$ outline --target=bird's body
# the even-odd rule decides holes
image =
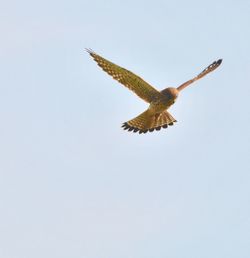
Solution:
[[[170,125],[173,125],[176,121],[167,110],[174,104],[177,98],[180,91],[195,81],[201,78],[207,74],[214,70],[221,64],[222,60],[220,59],[214,62],[205,69],[197,76],[176,88],[170,87],[163,90],[159,91],[154,88],[138,76],[127,70],[123,68],[118,66],[111,62],[98,55],[91,50],[87,49],[87,51],[93,58],[101,68],[119,82],[130,89],[140,97],[150,104],[148,109],[135,118],[124,123],[122,126],[125,130],[142,133],[151,132],[155,130],[159,130],[162,128],[166,128]]]

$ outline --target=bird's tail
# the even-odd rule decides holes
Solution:
[[[170,126],[174,124],[174,122],[177,122],[176,119],[171,116],[171,114],[166,111],[157,114],[153,114],[148,110],[146,110],[146,111],[140,114],[140,115],[133,119],[128,121],[128,122],[123,123],[122,127],[126,130],[136,132],[143,133],[152,132],[155,130],[159,130],[162,128],[167,128],[169,124]]]

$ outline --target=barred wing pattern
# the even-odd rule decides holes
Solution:
[[[141,98],[150,104],[149,108],[133,119],[132,119],[122,124],[123,129],[125,130],[142,133],[153,132],[154,130],[158,131],[162,128],[166,128],[172,125],[177,122],[175,118],[167,111],[171,105],[173,105],[178,96],[179,92],[185,88],[192,83],[200,79],[214,70],[219,67],[222,62],[222,58],[212,63],[208,66],[200,73],[192,79],[187,81],[176,88],[172,87],[168,87],[160,92],[155,89],[141,78],[133,73],[105,59],[91,50],[92,49],[86,49],[86,50],[102,69],[110,75],[116,80],[131,90]]]
[[[209,73],[215,70],[215,69],[219,67],[222,62],[222,59],[218,59],[220,60],[215,61],[203,70],[202,72],[192,79],[182,84],[178,87],[176,88],[180,91],[187,87],[189,85],[197,80],[198,80],[202,78]]]
[[[92,57],[102,69],[110,75],[116,80],[131,90],[146,102],[150,103],[154,100],[161,97],[161,93],[154,88],[146,82],[141,78],[133,73],[105,59],[91,50],[92,49],[86,49],[86,50]]]

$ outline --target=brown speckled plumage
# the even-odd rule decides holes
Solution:
[[[176,88],[170,87],[160,91],[157,90],[138,76],[127,70],[105,59],[91,50],[86,48],[86,50],[103,70],[113,77],[116,80],[131,90],[141,98],[150,104],[148,109],[135,118],[130,120],[122,124],[123,129],[128,131],[137,132],[140,134],[149,132],[158,131],[162,128],[166,128],[173,125],[176,121],[167,110],[170,106],[174,104],[179,92],[192,83],[199,79],[203,77],[217,68],[221,64],[222,58],[214,62],[202,71],[202,72],[192,79],[182,84]]]

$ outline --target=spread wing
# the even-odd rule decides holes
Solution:
[[[91,50],[90,49],[86,49],[86,50],[92,57],[102,69],[110,75],[116,80],[131,90],[141,98],[147,102],[149,103],[151,102],[156,98],[161,96],[161,93],[154,88],[146,82],[141,78],[133,73],[105,59]]]
[[[218,59],[220,60],[215,61],[207,67],[199,74],[195,77],[193,79],[189,80],[181,85],[177,88],[179,91],[183,89],[189,85],[197,80],[201,79],[203,77],[209,73],[213,71],[217,68],[219,67],[222,62],[222,59]]]

